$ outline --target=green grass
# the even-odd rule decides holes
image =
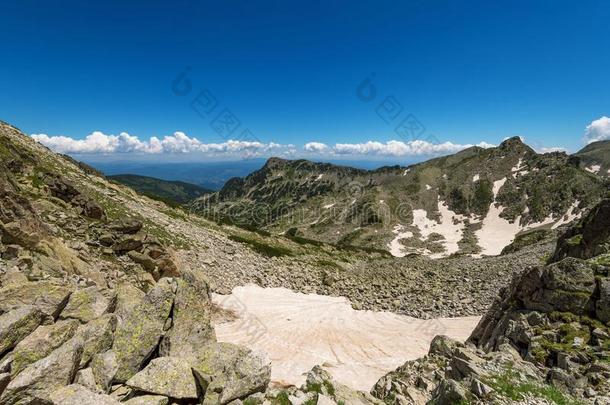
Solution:
[[[290,402],[288,393],[284,391],[281,391],[272,401],[273,405],[291,405],[291,402]]]
[[[245,244],[250,248],[255,251],[265,256],[270,257],[292,256],[292,251],[288,249],[283,247],[270,245],[257,240],[237,235],[230,235],[229,238],[234,241]]]
[[[494,389],[500,396],[508,398],[515,401],[519,401],[524,400],[528,396],[547,400],[558,405],[581,405],[582,403],[563,393],[556,388],[549,385],[531,383],[529,382],[520,382],[518,374],[510,368],[502,374],[486,379],[485,383]]]

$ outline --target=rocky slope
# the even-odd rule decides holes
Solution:
[[[521,232],[539,228],[556,228],[579,217],[585,209],[598,201],[603,189],[602,180],[580,167],[579,159],[561,153],[537,154],[518,138],[511,138],[496,148],[485,149],[474,147],[455,154],[408,167],[387,167],[369,171],[301,160],[293,161],[271,158],[263,168],[244,178],[232,178],[219,192],[204,196],[193,203],[193,209],[214,220],[263,227],[274,233],[287,232],[291,235],[335,244],[364,246],[387,250],[400,257],[410,254],[421,254],[436,258],[457,254],[497,255]]]
[[[377,383],[372,393],[387,403],[424,403],[428,401],[441,404],[462,403],[507,403],[511,401],[542,401],[538,403],[585,403],[610,404],[610,266],[608,222],[610,218],[610,199],[605,199],[561,238],[554,255],[547,265],[528,268],[503,291],[473,332],[466,346],[438,336],[431,346],[429,356],[409,363],[384,377]]]

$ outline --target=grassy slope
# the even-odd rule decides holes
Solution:
[[[121,174],[108,176],[110,180],[129,186],[138,192],[151,198],[161,200],[165,202],[179,204],[185,204],[211,191],[200,186],[179,181],[168,181],[152,177],[128,174]]]

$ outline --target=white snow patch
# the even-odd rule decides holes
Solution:
[[[480,180],[480,176],[479,174],[475,174],[472,179],[472,182],[475,182]]]
[[[316,181],[318,181],[322,179],[324,175],[325,174],[320,174],[320,176],[319,174],[315,180]]]
[[[519,158],[517,165],[511,169],[511,171],[513,174],[513,178],[516,178],[518,174],[522,174],[520,173],[523,167],[523,159],[521,158]]]
[[[601,167],[600,165],[593,165],[584,169],[587,170],[589,172],[596,174],[600,171]]]
[[[212,295],[213,302],[237,315],[236,319],[228,321],[216,320],[214,325],[218,341],[244,345],[255,351],[266,353],[271,361],[273,382],[301,386],[305,381],[305,374],[315,365],[324,365],[337,381],[358,390],[369,391],[379,378],[408,361],[425,355],[434,336],[442,334],[463,342],[470,334],[479,321],[480,317],[443,318],[424,320],[386,312],[354,310],[346,298],[309,294],[296,293],[284,288],[266,288],[250,285],[234,288],[231,295]]]
[[[582,211],[577,214],[573,212],[578,206],[581,202],[577,200],[575,200],[573,204],[569,207],[564,216],[561,217],[560,220],[555,223],[551,228],[554,229],[562,225],[567,224],[577,219],[582,215]]]
[[[384,200],[382,199],[378,201],[380,202],[378,203],[383,204],[384,202]]]
[[[326,209],[332,208],[335,204],[336,203],[332,203],[330,204],[324,205],[323,208]]]
[[[408,172],[409,174],[410,170],[408,167],[407,169],[405,169],[402,175],[402,176],[406,176]]]
[[[400,240],[409,238],[413,237],[413,233],[409,231],[403,231],[404,227],[398,223],[394,228],[393,232],[396,236],[388,245],[391,254],[396,257],[403,257],[407,254],[404,250],[404,246],[400,242]]]
[[[420,239],[425,242],[431,234],[436,233],[441,235],[444,239],[439,241],[445,248],[444,252],[432,254],[427,254],[432,258],[436,258],[445,257],[459,250],[458,242],[463,238],[464,222],[468,217],[457,214],[448,208],[447,204],[439,200],[437,206],[441,217],[439,222],[427,218],[427,212],[422,209],[417,209],[413,210],[413,225],[419,229],[421,235]]]
[[[432,187],[430,185],[426,184],[426,186],[425,184],[426,190],[431,190]]]

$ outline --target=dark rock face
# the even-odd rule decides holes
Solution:
[[[578,226],[572,228],[559,238],[556,251],[550,261],[555,262],[567,257],[574,257],[587,259],[610,252],[610,199],[605,199],[588,213],[589,214],[580,222]]]
[[[93,219],[105,219],[105,213],[102,207],[94,200],[84,195],[69,182],[58,176],[49,176],[44,180],[50,192],[53,196],[73,205],[81,209],[83,215]]]

